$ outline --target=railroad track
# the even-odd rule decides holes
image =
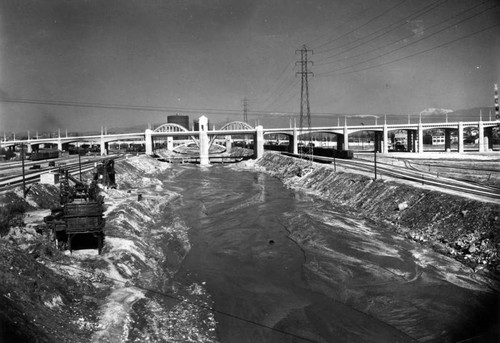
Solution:
[[[404,180],[429,186],[433,186],[444,190],[455,191],[466,194],[479,196],[494,200],[500,200],[500,189],[496,187],[476,184],[470,182],[446,178],[442,178],[438,177],[434,174],[418,170],[404,168],[378,162],[377,165],[377,174],[391,177],[397,179]],[[335,161],[336,165],[349,169],[374,174],[374,166],[373,162],[369,162],[362,160],[349,160],[336,158]],[[333,161],[333,158],[316,156],[315,155],[314,160],[322,160],[326,163]],[[295,157],[301,157],[298,155],[286,154]]]
[[[9,176],[0,177],[0,191],[6,190],[14,187],[22,185],[23,181],[23,177],[19,175],[11,175]],[[39,181],[41,175],[50,172],[58,172],[60,167],[48,167],[43,169],[35,171],[31,171],[25,175],[24,182],[28,185]],[[108,156],[101,158],[86,161],[81,163],[81,169],[82,173],[94,169],[94,164],[106,159],[114,159],[116,160],[124,158],[124,155],[119,155],[115,156]],[[61,167],[68,170],[71,175],[77,175],[80,171],[80,166],[78,162],[68,163]]]

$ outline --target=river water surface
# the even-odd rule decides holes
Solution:
[[[179,166],[175,176],[166,181],[169,187],[182,195],[174,207],[188,226],[191,248],[174,280],[185,285],[193,283],[203,284],[214,301],[218,338],[223,342],[399,342],[426,341],[454,342],[482,333],[495,311],[497,298],[485,280],[480,279],[457,262],[402,238],[391,231],[367,220],[333,207],[325,202],[285,188],[279,180],[262,173],[235,170],[221,166],[204,168]]]

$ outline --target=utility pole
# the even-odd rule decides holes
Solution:
[[[309,134],[309,142],[311,139],[311,120],[310,111],[309,92],[308,81],[309,75],[313,76],[313,73],[309,71],[309,64],[313,65],[313,62],[308,60],[308,54],[314,52],[307,48],[305,43],[300,50],[295,51],[296,54],[300,52],[301,57],[300,61],[296,62],[296,65],[300,65],[300,72],[296,72],[296,75],[301,75],[301,92],[300,115],[300,130],[302,131],[304,128],[304,120],[307,120],[307,126]]]
[[[248,121],[248,100],[246,97],[242,100],[243,108],[243,120],[246,124]]]
[[[26,198],[27,191],[26,191],[25,172],[25,160],[24,145],[25,144],[21,143],[21,151],[20,151],[22,163],[22,176],[23,194],[23,198]]]

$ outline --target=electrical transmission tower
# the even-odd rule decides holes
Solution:
[[[309,71],[309,64],[313,65],[313,62],[308,60],[308,54],[314,52],[307,48],[304,44],[301,49],[295,51],[296,54],[300,52],[301,57],[300,61],[296,61],[296,65],[300,65],[300,72],[296,72],[296,75],[301,75],[301,92],[300,115],[300,131],[303,131],[304,127],[304,120],[307,120],[308,140],[311,141],[311,120],[310,111],[309,92],[308,79],[309,75],[313,76],[313,73]]]
[[[243,121],[246,123],[248,123],[248,100],[246,97],[242,100],[243,108]]]

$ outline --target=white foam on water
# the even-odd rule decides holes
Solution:
[[[488,280],[474,273],[472,269],[449,257],[440,255],[429,249],[419,248],[411,251],[416,263],[424,269],[429,269],[426,274],[430,278],[434,277],[448,282],[456,286],[470,290],[483,291],[491,291]]]
[[[130,313],[133,303],[142,298],[144,298],[144,292],[134,287],[117,288],[106,298],[106,302],[101,307],[101,313],[98,326],[99,330],[95,332],[92,338],[92,342],[97,343],[101,342],[112,343],[119,343],[127,341],[127,338],[129,333]]]

